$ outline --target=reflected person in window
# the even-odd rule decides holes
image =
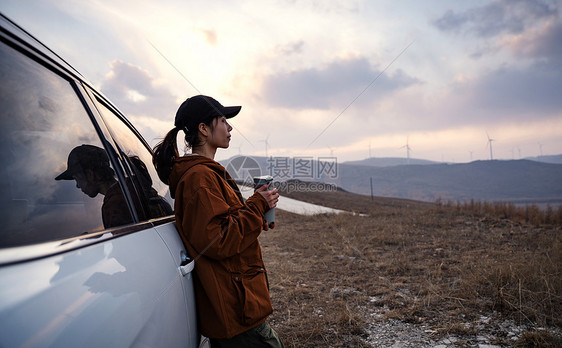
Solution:
[[[96,146],[86,144],[75,147],[69,154],[67,162],[67,170],[56,177],[55,180],[76,180],[76,187],[89,197],[93,198],[100,194],[104,196],[103,204],[101,210],[103,223],[105,228],[115,227],[133,222],[127,203],[118,182],[115,177],[115,172],[110,166],[109,159],[105,150]]]
[[[128,156],[129,160],[136,179],[139,185],[142,189],[142,196],[148,206],[148,213],[150,218],[156,218],[171,215],[175,213],[169,203],[161,196],[158,193],[152,186],[153,183],[145,163],[137,156]]]

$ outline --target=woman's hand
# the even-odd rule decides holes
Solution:
[[[268,191],[266,191],[270,184],[266,185],[264,185],[258,188],[256,191],[257,192],[263,196],[266,200],[270,208],[271,209],[275,208],[279,199],[279,194],[276,188],[272,190]],[[264,219],[263,226],[263,230],[266,231],[275,227],[275,222],[268,223]]]
[[[270,209],[275,208],[279,199],[279,194],[277,189],[275,187],[273,190],[267,191],[266,192],[267,188],[272,184],[266,184],[268,185],[263,185],[255,191],[262,195],[267,202],[270,208]]]
[[[263,223],[263,230],[265,231],[269,231],[267,230],[275,228],[275,222],[272,222],[268,224],[267,221],[264,220]]]

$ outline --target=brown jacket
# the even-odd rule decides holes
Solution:
[[[189,155],[176,160],[170,178],[170,191],[175,198],[176,223],[188,251],[195,260],[195,268],[194,283],[198,314],[198,323],[201,333],[210,338],[229,338],[246,331],[262,323],[273,311],[269,295],[266,273],[258,238],[263,226],[263,217],[269,207],[265,199],[259,194],[254,194],[244,203],[237,186],[224,168],[215,161],[199,155]]]

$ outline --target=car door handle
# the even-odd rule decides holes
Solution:
[[[187,260],[183,262],[182,263],[179,268],[182,275],[183,276],[185,276],[192,272],[194,269],[195,260]]]
[[[179,268],[182,275],[182,276],[186,276],[192,272],[194,268],[194,266],[195,260],[191,258],[187,255],[186,251],[182,250],[180,253],[180,257],[181,263]]]

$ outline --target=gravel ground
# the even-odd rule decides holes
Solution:
[[[371,312],[371,320],[366,329],[368,336],[363,340],[366,346],[375,347],[408,348],[434,348],[465,347],[488,348],[515,347],[522,334],[531,328],[524,325],[518,325],[511,320],[497,321],[490,317],[482,316],[476,323],[465,323],[466,328],[475,333],[459,335],[451,334],[441,338],[437,338],[437,332],[425,325],[406,323],[396,319],[385,320],[380,310]],[[552,335],[562,338],[562,332],[551,328],[550,331]],[[546,329],[540,328],[533,328],[538,331]]]

